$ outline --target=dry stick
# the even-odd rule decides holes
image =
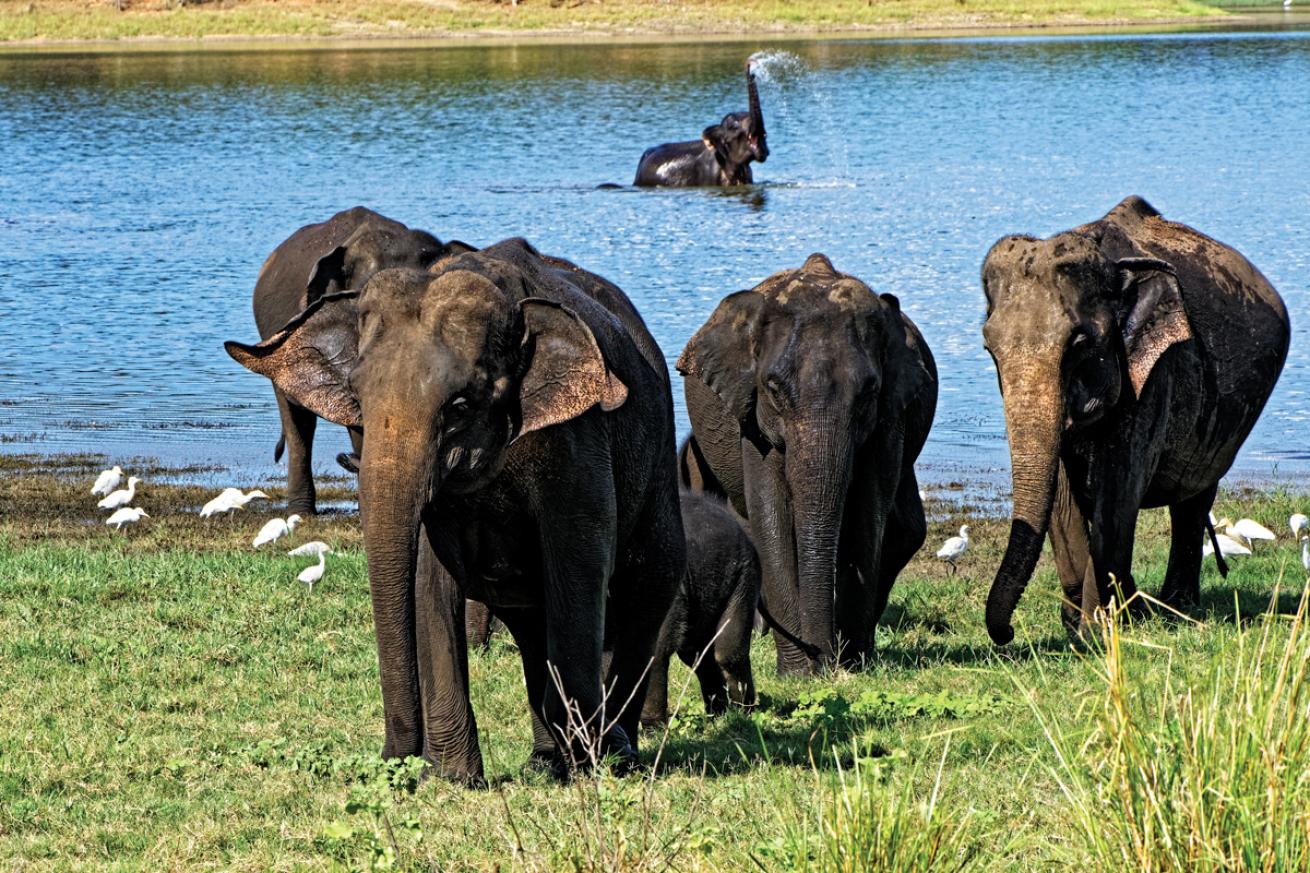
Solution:
[[[717,640],[727,627],[726,623],[718,628],[712,638],[698,654],[679,691],[675,705],[664,727],[647,782],[647,788],[644,793],[642,829],[643,837],[649,832],[651,812],[651,804],[654,794],[654,780],[671,732],[671,726],[676,715],[680,711],[692,679],[696,674],[703,660],[709,653]],[[701,800],[698,794],[685,820],[686,825],[682,833],[689,829]],[[680,834],[676,832],[667,839],[661,848],[661,852],[665,852]],[[707,766],[706,762],[702,761],[702,782]],[[672,864],[672,856],[666,862],[666,866]]]

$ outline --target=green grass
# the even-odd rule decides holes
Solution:
[[[294,579],[305,561],[247,547],[266,514],[258,510],[210,523],[185,512],[201,503],[201,489],[144,484],[139,503],[154,517],[119,535],[99,524],[87,489],[99,458],[54,462],[0,456],[0,793],[0,865],[42,869],[340,869],[541,870],[858,870],[894,857],[897,869],[999,870],[1112,869],[1087,827],[1106,794],[1125,790],[1107,703],[1111,691],[1130,702],[1144,759],[1178,762],[1176,784],[1253,786],[1263,769],[1231,779],[1222,752],[1290,766],[1284,797],[1304,801],[1306,763],[1305,738],[1305,691],[1251,691],[1290,646],[1304,658],[1307,634],[1286,619],[1259,621],[1280,578],[1275,612],[1295,613],[1303,575],[1289,537],[1235,567],[1225,582],[1207,565],[1200,622],[1154,619],[1121,629],[1112,657],[1071,651],[1058,624],[1055,574],[1045,557],[1017,615],[1020,644],[1001,654],[989,644],[980,619],[1008,523],[934,498],[930,544],[946,538],[968,515],[973,545],[953,578],[924,550],[897,584],[873,665],[806,682],[776,677],[767,638],[752,649],[763,702],[758,712],[706,719],[686,670],[675,666],[670,696],[682,699],[668,734],[643,737],[644,776],[583,778],[564,786],[524,769],[531,738],[516,651],[503,635],[471,659],[471,685],[492,788],[475,792],[434,780],[415,785],[413,769],[380,765],[382,719],[364,561],[356,517],[337,515],[307,521],[293,542],[322,538],[341,550],[312,594]],[[1277,531],[1304,501],[1284,493],[1224,495],[1217,512],[1255,517]],[[1159,590],[1168,516],[1152,511],[1142,518],[1136,567],[1145,591]],[[1259,826],[1303,827],[1283,806],[1245,818],[1230,842],[1255,841]],[[1194,723],[1210,726],[1211,746],[1190,751],[1177,732]],[[1273,730],[1268,714],[1301,712],[1301,727]]]
[[[0,41],[54,40],[193,39],[217,36],[276,37],[389,36],[466,36],[484,34],[549,34],[557,36],[790,32],[824,30],[1035,26],[1186,19],[1224,14],[1212,3],[1195,0],[1037,0],[764,0],[675,0],[661,3],[644,0],[578,0],[574,2],[523,0],[517,6],[492,0],[363,0],[245,0],[183,4],[174,0],[129,0],[121,12],[112,3],[83,0],[0,0]]]

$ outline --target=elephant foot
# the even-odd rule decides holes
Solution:
[[[567,782],[571,775],[568,763],[563,755],[554,747],[547,749],[534,748],[522,767],[520,772],[525,775],[534,774],[540,774],[558,782]]]
[[[360,460],[359,454],[353,453],[340,453],[336,455],[336,460],[339,465],[348,472],[358,475]]]
[[[602,758],[616,775],[625,776],[635,772],[639,767],[639,760],[635,745],[631,742],[622,727],[615,725],[606,734],[602,740],[601,749]]]

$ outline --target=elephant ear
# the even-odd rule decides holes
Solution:
[[[325,419],[346,426],[360,426],[361,415],[358,399],[350,388],[348,378],[357,356],[357,332],[356,291],[324,296],[293,318],[280,332],[253,346],[228,340],[224,346],[230,356],[245,367],[268,378],[292,401]]]
[[[738,422],[747,421],[755,406],[758,335],[766,302],[762,295],[753,291],[739,291],[723,299],[710,317],[688,342],[676,364],[677,370],[685,377],[698,379],[714,392]]]
[[[334,282],[337,290],[343,290],[346,284],[345,269],[347,247],[343,245],[337,247],[319,259],[310,273],[305,295],[302,301],[302,307],[307,307],[327,295],[332,289]]]
[[[1121,310],[1120,325],[1127,358],[1128,370],[1135,396],[1139,396],[1155,364],[1169,346],[1190,339],[1193,335],[1184,306],[1180,286],[1174,268],[1165,261],[1148,258],[1124,258],[1117,262]]]
[[[886,338],[885,371],[892,374],[890,378],[885,377],[883,398],[890,412],[899,417],[932,383],[934,378],[926,366],[920,345],[921,339],[901,310],[898,297],[887,293],[880,295],[887,318]]]
[[[702,131],[701,140],[705,146],[718,154],[723,152],[726,148],[726,142],[724,136],[724,130],[721,124],[716,124],[708,127]]]
[[[523,349],[529,363],[519,385],[520,419],[515,438],[577,417],[598,404],[604,412],[617,409],[626,401],[628,387],[609,370],[591,329],[570,309],[542,298],[527,298],[520,304],[525,326]]]

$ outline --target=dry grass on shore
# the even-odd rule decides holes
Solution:
[[[523,0],[515,5],[508,0],[215,0],[208,2],[153,0],[0,0],[0,42],[145,39],[188,40],[211,37],[268,37],[291,38],[536,35],[594,37],[635,35],[766,34],[861,30],[884,31],[1017,26],[1090,25],[1118,22],[1185,20],[1223,14],[1214,4],[1189,0],[1037,0],[775,0],[570,0]]]

